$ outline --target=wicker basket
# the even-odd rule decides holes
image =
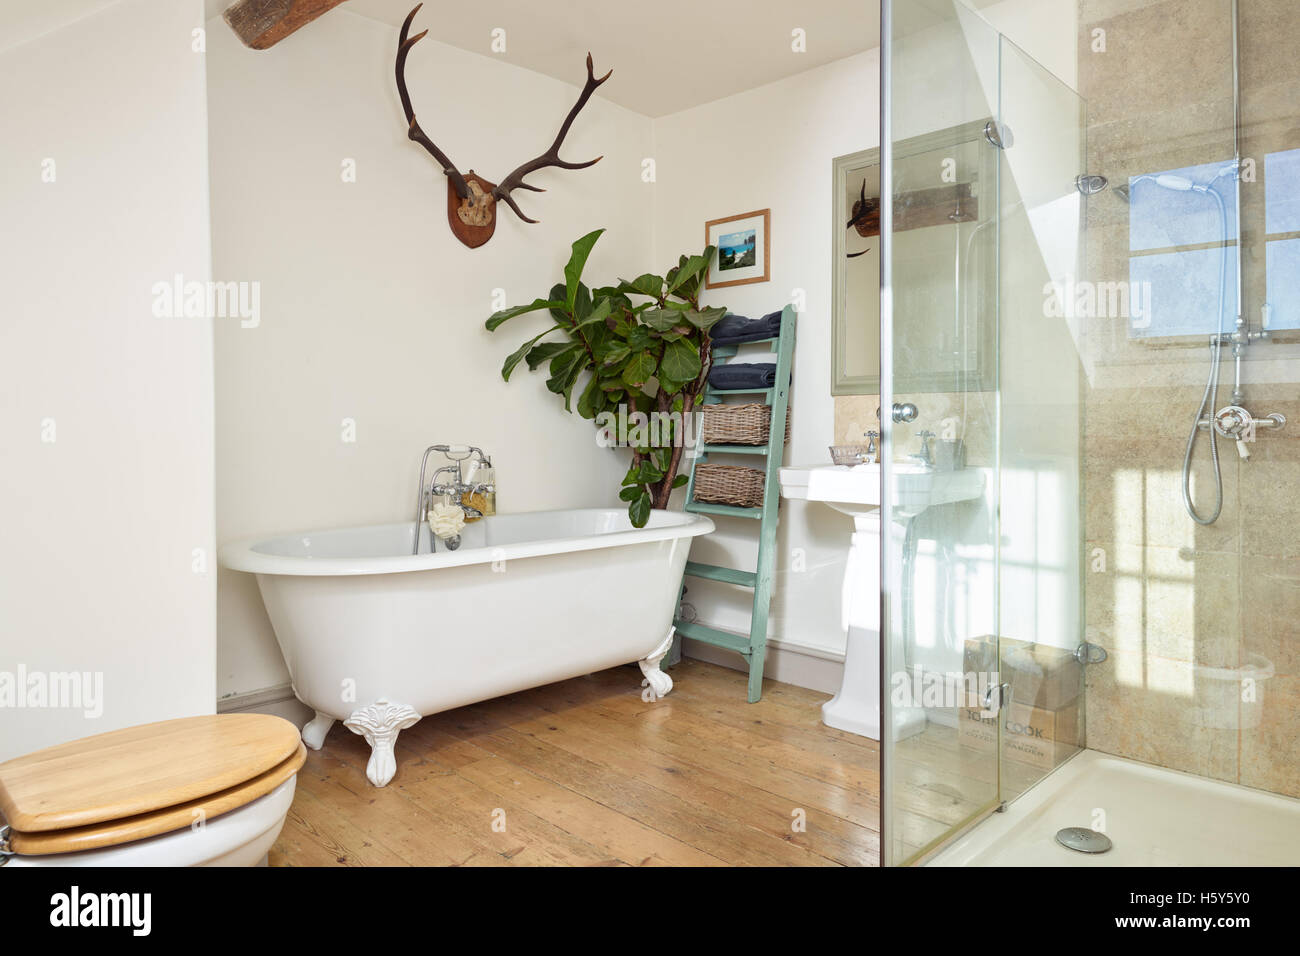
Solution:
[[[695,471],[694,500],[742,507],[758,507],[763,504],[765,473],[761,470],[738,466],[706,463],[697,465]]]
[[[739,445],[762,445],[768,442],[772,409],[766,404],[746,403],[742,404],[711,404],[701,406],[700,412],[703,416],[700,439],[706,444]],[[790,436],[790,418],[787,414],[784,439],[788,443]]]

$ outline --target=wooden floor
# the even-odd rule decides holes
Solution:
[[[425,718],[398,737],[396,776],[386,788],[372,788],[363,774],[369,751],[363,739],[337,724],[300,772],[293,805],[269,863],[294,866],[453,865],[876,865],[878,861],[878,745],[872,740],[824,727],[818,708],[828,695],[766,680],[761,703],[745,703],[745,674],[690,659],[670,671],[677,686],[666,698],[648,704],[640,698],[640,671],[621,667]]]

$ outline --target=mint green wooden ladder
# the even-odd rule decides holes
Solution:
[[[729,395],[757,396],[772,409],[768,444],[759,446],[735,445],[704,445],[693,461],[686,491],[686,512],[751,519],[760,522],[756,571],[748,571],[688,561],[684,575],[752,588],[754,592],[749,635],[738,634],[678,618],[673,621],[679,635],[742,654],[749,666],[748,700],[751,704],[760,700],[766,651],[767,629],[775,568],[779,494],[779,469],[782,463],[795,339],[796,313],[789,304],[782,311],[779,335],[745,345],[768,343],[776,358],[776,378],[772,388],[732,389],[706,388],[704,403],[717,403]],[[764,456],[764,499],[760,507],[743,507],[694,501],[696,468],[715,454]],[[715,366],[736,357],[739,345],[715,346],[712,355]]]

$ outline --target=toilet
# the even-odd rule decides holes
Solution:
[[[247,866],[262,863],[282,828],[306,754],[296,727],[279,717],[258,714],[231,714],[181,718],[127,728],[65,743],[0,763],[0,866]]]

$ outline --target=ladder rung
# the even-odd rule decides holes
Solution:
[[[692,501],[685,503],[684,510],[688,512],[724,516],[742,517],[754,519],[761,519],[763,515],[763,509],[758,507],[744,507],[729,505]]]
[[[780,337],[779,332],[777,334],[760,338],[750,339],[743,342],[728,342],[714,345],[714,354],[719,354],[729,357],[735,354],[738,349],[743,346],[758,344],[769,342],[777,343]]]
[[[711,393],[720,395],[731,394],[763,394],[767,396],[768,400],[766,404],[771,404],[771,398],[774,388],[770,387],[720,388],[709,385],[708,390]]]
[[[705,453],[740,454],[767,455],[768,451],[768,445],[737,445],[715,444],[703,444]]]
[[[751,652],[749,636],[741,635],[711,627],[697,622],[688,622],[674,619],[674,626],[681,635],[743,654],[748,656]]]
[[[706,564],[687,561],[685,568],[685,575],[753,588],[757,580],[756,572],[752,572]]]

